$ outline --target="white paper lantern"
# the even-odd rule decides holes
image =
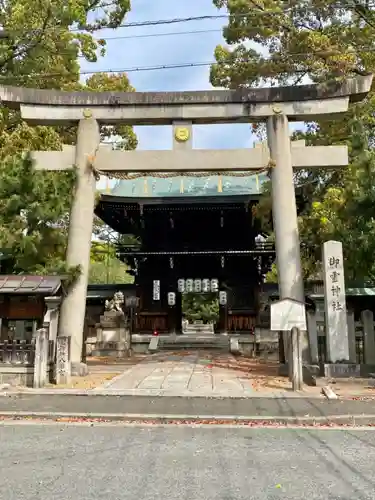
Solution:
[[[168,295],[168,305],[170,306],[174,306],[176,302],[176,294],[173,292],[169,292]]]
[[[212,279],[211,282],[211,291],[213,292],[217,292],[219,290],[219,286],[218,279]]]
[[[202,282],[202,290],[205,294],[206,293],[210,292],[210,280],[208,279],[203,279]]]
[[[195,279],[194,282],[194,290],[196,293],[200,293],[202,289],[202,283],[200,279]]]
[[[190,293],[193,292],[193,286],[194,284],[193,279],[187,279],[186,282],[186,292]]]
[[[178,282],[178,292],[183,293],[185,292],[185,280],[183,279],[179,279]]]
[[[227,292],[225,291],[220,291],[219,294],[219,304],[222,305],[226,305],[227,303]]]

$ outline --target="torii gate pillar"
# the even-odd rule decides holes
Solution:
[[[289,124],[287,116],[280,114],[267,118],[267,139],[271,157],[275,163],[271,176],[272,212],[276,246],[276,261],[278,277],[279,293],[280,298],[292,298],[305,303],[304,288],[300,251],[300,245],[293,173]],[[304,362],[309,363],[310,359],[308,337],[305,331],[301,337],[301,349]],[[288,349],[288,342],[284,340],[284,345]],[[289,353],[287,349],[287,358]]]
[[[95,205],[96,182],[93,170],[90,163],[90,156],[94,157],[99,146],[100,141],[99,126],[97,120],[93,118],[91,110],[85,110],[84,116],[79,122],[77,136],[75,165],[77,178],[72,203],[69,222],[68,245],[66,258],[68,267],[80,266],[80,275],[72,284],[67,294],[63,299],[60,313],[59,336],[71,336],[70,358],[72,369],[72,374],[83,374],[86,368],[81,362],[82,355],[84,326],[90,259],[90,253],[93,225],[93,216]]]

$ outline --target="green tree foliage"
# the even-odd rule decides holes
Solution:
[[[105,41],[93,36],[98,29],[119,27],[130,8],[130,0],[70,0],[66,3],[59,0],[37,0],[33,2],[26,0],[9,0],[0,2],[0,24],[6,37],[2,36],[0,46],[0,68],[2,80],[7,83],[30,84],[39,88],[60,88],[65,84],[70,85],[78,80],[79,72],[78,55],[92,62],[105,53]]]
[[[58,0],[38,0],[34,3],[27,0],[11,0],[6,2],[0,2],[0,23],[3,29],[0,39],[0,84],[32,87],[70,90],[80,88],[79,77],[80,59],[96,62],[98,57],[105,54],[106,40],[95,38],[95,31],[104,27],[116,28],[122,21],[130,6],[130,0],[116,0],[109,2],[105,0],[71,0],[65,3]],[[27,125],[21,123],[19,114],[2,108],[1,133],[2,140],[0,156],[11,152],[6,146],[13,134],[19,132],[18,127],[22,128],[23,134],[33,134],[26,131]],[[122,75],[111,77],[107,75],[95,75],[86,82],[87,90],[104,89],[106,85],[110,91],[115,87],[119,90],[132,90],[126,77]],[[46,134],[43,126],[37,129],[40,134]]]
[[[33,150],[59,150],[64,143],[75,143],[76,127],[55,128],[40,126],[30,126],[22,121],[19,112],[0,107],[0,254],[1,272],[32,273],[61,272],[64,268],[70,203],[74,187],[75,172],[43,172],[35,171],[30,161],[22,153]],[[32,2],[25,0],[12,0],[0,3],[0,22],[3,29],[0,33],[0,84],[68,90],[86,90],[90,91],[113,90],[133,91],[126,75],[95,74],[83,83],[79,80],[80,58],[93,62],[105,52],[105,41],[94,37],[99,28],[115,28],[120,25],[131,6],[129,0],[71,0],[65,3],[58,0],[39,0]],[[102,140],[116,136],[118,148],[133,149],[137,143],[136,136],[130,127],[101,127]]]
[[[140,247],[140,241],[134,235],[128,234],[122,235],[114,231],[101,220],[95,216],[93,234],[98,241],[92,242],[91,254],[90,283],[134,283],[134,270],[131,265],[133,259],[123,262],[116,257],[116,251],[120,250],[122,246],[133,246]]]
[[[219,307],[217,294],[188,293],[184,293],[182,296],[182,306],[183,316],[190,322],[201,320],[205,323],[215,322],[218,321],[219,315]]]
[[[280,83],[299,83],[305,74],[315,81],[324,81],[328,78],[346,76],[351,73],[364,74],[374,64],[373,43],[375,28],[375,17],[372,23],[372,10],[375,4],[358,0],[351,2],[339,0],[291,0],[287,2],[280,0],[213,0],[217,7],[226,7],[230,15],[228,24],[224,31],[224,37],[229,47],[217,46],[215,53],[217,64],[212,67],[211,78],[214,85],[234,88],[253,86],[263,80],[272,79]]]
[[[313,201],[311,207],[301,219],[300,228],[305,257],[305,267],[311,276],[317,273],[317,262],[319,262],[321,244],[331,239],[342,241],[344,248],[347,279],[353,282],[375,281],[375,221],[374,217],[375,195],[375,149],[368,149],[368,140],[361,127],[357,127],[353,136],[353,160],[349,168],[344,171],[342,182],[327,187],[323,196],[318,200]]]
[[[230,15],[228,24],[224,29],[224,35],[227,45],[216,47],[215,54],[216,62],[211,69],[211,81],[213,85],[231,88],[244,88],[265,85],[296,85],[310,81],[323,85],[326,81],[375,72],[375,3],[359,0],[348,2],[337,0],[292,0],[285,2],[278,0],[214,0],[214,4],[220,8],[226,7]],[[365,101],[352,106],[345,115],[306,124],[308,130],[294,134],[295,138],[304,138],[309,145],[348,144],[351,161],[349,168],[338,171],[303,171],[295,174],[296,193],[299,204],[299,219],[304,273],[307,278],[320,278],[321,245],[325,240],[334,238],[343,242],[347,268],[347,277],[352,280],[374,279],[374,256],[375,243],[372,218],[374,169],[373,148],[375,144],[375,93],[373,88]],[[271,231],[270,216],[270,184],[265,189],[265,195],[258,208],[258,216],[263,220],[264,226]],[[273,282],[278,277],[275,265],[266,278]],[[358,124],[362,124],[362,130],[358,131]]]
[[[63,218],[69,209],[70,200],[74,178],[74,171],[55,176],[42,172],[35,172],[30,159],[23,160],[18,157],[10,157],[0,164],[0,231],[1,273],[44,272],[62,272],[66,243],[66,223]]]
[[[123,284],[134,283],[134,277],[128,274],[128,266],[116,257],[116,249],[115,245],[108,242],[98,241],[100,242],[93,242],[91,248],[91,258],[89,279],[89,283],[94,284],[105,284],[110,283]]]
[[[131,86],[126,74],[113,74],[109,75],[105,73],[99,73],[90,77],[82,88],[82,90],[93,91],[97,92],[104,91],[132,91],[136,90]],[[131,126],[127,125],[120,125],[108,126],[101,126],[101,139],[104,141],[114,137],[116,138],[115,148],[123,150],[134,150],[137,146],[137,138]]]

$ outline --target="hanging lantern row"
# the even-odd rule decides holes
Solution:
[[[219,283],[218,279],[189,279],[183,280],[185,279],[179,279],[177,283],[178,292],[182,293],[186,292],[189,293],[194,292],[198,293],[203,292],[203,293],[214,292],[218,292],[219,288]]]
[[[160,299],[160,281],[156,280],[154,280],[153,300],[155,301],[159,301]],[[169,292],[167,295],[168,305],[171,306],[175,306],[176,304],[176,294],[173,292]],[[227,303],[227,292],[225,291],[220,291],[219,294],[219,304],[222,305],[226,305]],[[197,282],[201,280],[193,280]],[[216,280],[210,280],[213,281],[218,281]],[[182,281],[184,280],[180,280],[178,281]],[[189,281],[191,280],[187,280],[185,281]],[[203,280],[201,281],[205,281],[207,280]]]

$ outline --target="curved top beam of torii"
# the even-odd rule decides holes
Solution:
[[[371,89],[372,75],[367,75],[340,82],[333,81],[322,84],[280,87],[272,87],[232,90],[185,91],[179,92],[75,92],[33,89],[22,87],[0,86],[0,100],[4,105],[14,109],[20,109],[24,119],[30,122],[48,124],[72,122],[81,120],[83,111],[89,108],[92,112],[92,116],[102,123],[153,124],[169,124],[177,120],[187,120],[195,123],[240,122],[262,121],[275,114],[285,114],[292,120],[305,120],[321,114],[333,114],[346,111],[350,102],[357,102],[363,99]]]

